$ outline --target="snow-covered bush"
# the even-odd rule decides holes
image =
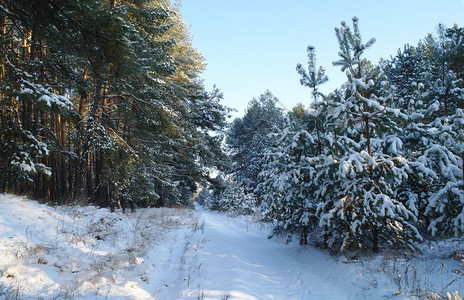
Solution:
[[[253,193],[246,193],[244,187],[235,181],[229,181],[226,188],[220,196],[218,204],[220,210],[234,213],[243,214],[251,214],[255,212],[256,208],[256,200]]]

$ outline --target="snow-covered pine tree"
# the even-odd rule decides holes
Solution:
[[[307,46],[308,66],[308,72],[306,72],[301,64],[298,64],[296,68],[297,72],[301,75],[300,82],[301,84],[310,88],[313,98],[313,102],[314,106],[317,106],[318,96],[325,97],[318,91],[318,87],[328,81],[328,76],[324,74],[326,69],[324,66],[320,66],[318,70],[316,70],[316,54],[314,46]],[[318,109],[310,111],[315,113],[312,116],[314,120],[317,139],[318,155],[323,153],[322,152],[321,123],[324,121],[319,118]]]
[[[396,89],[398,99],[396,105],[403,108],[408,117],[406,121],[401,124],[403,131],[402,138],[406,155],[412,168],[407,182],[401,189],[400,195],[411,209],[416,208],[423,221],[433,235],[457,235],[463,228],[460,220],[463,206],[461,198],[462,158],[461,114],[460,110],[462,99],[462,72],[458,69],[463,60],[458,57],[464,48],[462,41],[462,31],[456,26],[451,29],[445,29],[444,25],[439,25],[437,38],[430,34],[415,47],[407,47],[387,64],[387,72],[389,77]]]
[[[223,130],[227,111],[219,102],[220,98],[217,90],[207,93],[198,77],[205,65],[200,53],[192,47],[187,26],[183,23],[179,8],[168,0],[150,1],[58,1],[45,6],[41,0],[21,1],[6,0],[2,2],[0,20],[0,123],[1,165],[9,171],[0,175],[0,187],[1,191],[13,187],[20,187],[39,199],[47,198],[55,202],[86,199],[103,206],[113,206],[117,198],[137,201],[140,206],[187,201],[196,188],[196,183],[203,183],[210,180],[207,175],[208,168],[223,168],[225,155],[221,147],[221,136],[210,133]],[[21,169],[26,176],[18,176]]]
[[[307,50],[308,56],[308,71],[305,70],[301,64],[297,65],[296,70],[301,75],[300,83],[310,88],[313,98],[313,102],[307,111],[302,105],[290,112],[283,128],[269,135],[273,140],[272,146],[268,148],[266,155],[267,163],[260,174],[261,181],[257,188],[258,193],[264,195],[261,209],[266,217],[277,222],[274,233],[288,233],[290,238],[293,234],[299,235],[301,244],[308,244],[308,233],[317,226],[316,215],[316,206],[314,192],[318,185],[314,182],[317,166],[325,146],[323,124],[323,104],[318,102],[318,96],[325,97],[317,91],[319,86],[328,80],[324,67],[316,68],[316,55],[314,46],[308,46]]]
[[[270,145],[268,134],[274,131],[274,129],[282,124],[283,116],[282,109],[276,106],[278,99],[269,91],[267,91],[257,99],[255,98],[249,102],[248,107],[243,117],[235,119],[231,125],[227,134],[226,143],[231,152],[232,166],[232,172],[236,178],[244,187],[247,193],[253,193],[259,182],[258,176],[262,169],[264,164],[264,154]]]
[[[224,191],[227,187],[227,181],[221,174],[214,179],[215,183],[212,189],[208,190],[208,194],[209,194],[205,202],[205,207],[206,207],[212,210],[220,210],[222,209],[220,205],[221,197]]]
[[[33,2],[3,1],[0,17],[0,147],[0,163],[3,171],[0,175],[0,192],[28,193],[35,187],[37,191],[48,184],[54,163],[58,163],[56,157],[67,154],[60,153],[50,155],[58,142],[62,128],[62,117],[72,106],[70,99],[64,92],[63,86],[57,82],[55,78],[63,78],[69,75],[66,63],[59,62],[50,55],[48,61],[44,61],[45,52],[44,45],[38,43],[43,37],[44,32],[39,32],[40,22],[24,21],[33,19],[33,15],[40,11],[38,3]],[[35,178],[42,178],[42,185],[33,184]],[[40,21],[48,22],[46,13]],[[70,55],[68,60],[72,60],[76,57]],[[56,181],[59,185],[62,181]]]
[[[452,28],[448,28],[445,32],[445,36],[450,40],[453,48],[453,52],[451,54],[449,58],[449,69],[455,73],[457,79],[464,80],[464,27],[460,27],[455,24]],[[460,86],[461,88],[464,86],[464,82],[461,82]]]
[[[338,246],[343,250],[352,247],[366,247],[370,245],[376,253],[381,243],[412,245],[414,239],[423,239],[414,225],[417,220],[415,214],[398,200],[397,189],[408,176],[409,164],[402,154],[402,143],[396,134],[401,131],[396,124],[405,116],[397,109],[392,109],[393,93],[382,71],[361,58],[365,50],[374,44],[375,39],[369,40],[366,44],[362,43],[357,17],[353,17],[353,30],[343,22],[341,27],[335,29],[340,48],[340,60],[334,62],[334,66],[340,66],[342,71],[346,71],[348,80],[345,86],[345,98],[338,103],[331,118],[338,133],[341,146],[340,154],[335,156],[338,166],[334,181],[325,182],[323,189],[331,191],[319,205],[318,212],[320,219],[320,226],[329,228],[329,240],[333,247]]]
[[[403,155],[407,158],[410,163],[411,169],[408,173],[408,178],[398,189],[398,197],[412,211],[418,216],[423,218],[427,202],[436,173],[431,170],[429,164],[422,158],[418,159],[428,148],[430,142],[428,136],[428,130],[427,123],[431,120],[437,109],[436,105],[429,105],[428,99],[433,73],[432,61],[427,56],[428,51],[425,51],[424,43],[420,43],[418,47],[413,47],[405,44],[403,51],[399,50],[396,56],[392,57],[390,61],[384,62],[383,66],[389,81],[395,90],[395,96],[394,107],[399,108],[408,117],[398,124],[402,130],[401,138],[403,145]]]
[[[389,81],[395,89],[396,107],[400,108],[404,111],[408,111],[414,103],[418,86],[419,84],[423,93],[425,85],[429,83],[429,79],[431,76],[431,67],[428,63],[428,61],[422,52],[416,48],[406,44],[402,50],[398,50],[397,55],[390,60],[384,63],[384,69]]]
[[[227,179],[227,185],[225,189],[220,196],[218,205],[221,210],[229,212],[235,214],[253,214],[256,210],[256,201],[253,193],[246,193],[242,185],[238,182],[232,178]]]
[[[313,195],[313,190],[317,187],[314,183],[314,179],[318,160],[317,153],[317,139],[308,131],[306,117],[291,117],[287,119],[286,126],[281,130],[269,135],[273,143],[266,153],[267,163],[260,174],[261,181],[256,189],[257,193],[262,195],[263,202],[260,208],[266,218],[277,223],[273,233],[280,234],[288,233],[288,239],[294,234],[299,235],[301,243],[308,244],[308,231],[316,225],[316,206]]]
[[[431,189],[425,213],[431,219],[428,228],[432,235],[439,235],[445,237],[452,235],[457,236],[464,232],[464,193],[463,172],[464,168],[463,164],[464,160],[464,113],[461,109],[457,109],[455,114],[447,120],[451,122],[445,126],[439,126],[442,144],[437,144],[432,140],[429,147],[419,159],[424,161],[429,164],[431,169],[435,171],[436,176]]]
[[[454,55],[462,46],[462,39],[457,35],[451,35],[447,36],[445,27],[439,24],[438,31],[438,38],[433,40],[432,47],[433,60],[436,64],[436,80],[431,86],[429,93],[430,101],[434,103],[435,113],[427,125],[429,142],[428,148],[421,157],[437,175],[431,188],[431,193],[425,213],[431,219],[428,228],[433,235],[439,234],[444,236],[449,235],[457,235],[464,232],[464,173],[463,120],[462,103],[464,96],[464,90],[459,86],[462,86],[462,80],[458,78],[451,67],[451,63],[455,59]],[[457,41],[452,39],[457,37]]]

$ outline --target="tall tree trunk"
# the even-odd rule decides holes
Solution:
[[[372,157],[371,137],[370,128],[370,120],[368,115],[367,115],[363,112],[361,112],[365,126],[365,134],[367,146],[368,155]],[[369,164],[370,179],[373,180],[373,170],[371,166]],[[368,111],[367,107],[365,103],[363,103],[363,108],[366,113]],[[362,97],[365,97],[365,95],[362,95]]]
[[[373,247],[373,251],[374,253],[378,253],[378,229],[376,225],[372,228],[372,237]]]
[[[83,174],[86,174],[85,182],[86,190],[86,194],[91,197],[91,201],[95,201],[95,192],[94,190],[95,186],[93,172],[94,168],[93,167],[94,162],[92,158],[94,156],[90,151],[90,147],[92,131],[94,127],[94,122],[96,122],[96,116],[97,108],[99,107],[101,98],[102,84],[99,82],[97,82],[92,99],[91,105],[87,121],[86,129],[83,148],[83,157],[82,161],[84,165],[83,166],[82,170],[84,170]]]
[[[369,118],[365,115],[363,116],[366,130],[365,132],[366,136],[366,140],[368,153],[371,157],[372,155],[371,142],[370,129]]]
[[[5,60],[6,52],[4,51],[5,47],[1,47],[2,51],[0,53],[0,80],[4,80],[3,79],[5,75]],[[1,36],[0,36],[2,39],[6,38],[6,33],[7,27],[6,22],[7,20],[5,16],[0,16],[0,32]],[[1,98],[1,94],[0,96]]]

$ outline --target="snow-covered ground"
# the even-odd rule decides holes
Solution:
[[[207,239],[200,250],[202,267],[197,281],[199,292],[204,295],[204,299],[220,299],[227,295],[232,299],[362,299],[362,292],[352,285],[352,280],[358,276],[359,268],[336,262],[326,254],[314,248],[303,248],[296,244],[286,245],[280,239],[267,239],[268,232],[259,228],[258,224],[249,224],[244,220],[240,220],[236,218],[227,218],[223,214],[211,212],[204,212],[201,216],[204,227],[204,234]],[[196,291],[191,291],[184,294],[191,295]]]
[[[281,239],[267,239],[269,231],[263,224],[251,222],[245,218],[234,218],[215,212],[182,208],[140,209],[134,214],[111,213],[107,210],[93,207],[52,207],[12,195],[0,194],[0,298],[21,299],[241,299],[417,299],[425,297],[426,291],[444,295],[448,292],[464,291],[462,279],[464,248],[459,240],[430,244],[421,246],[423,254],[414,258],[385,258],[386,254],[355,261],[342,257],[334,258],[322,251],[308,246],[304,247],[291,243],[286,245]]]

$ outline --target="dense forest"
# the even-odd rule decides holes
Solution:
[[[416,243],[428,239],[461,236],[464,231],[464,106],[463,102],[464,92],[464,29],[456,26],[449,28],[439,25],[436,35],[429,34],[415,46],[406,45],[389,59],[383,59],[376,65],[364,58],[364,53],[376,42],[373,38],[363,43],[357,18],[353,18],[351,26],[344,22],[334,31],[339,45],[339,59],[332,63],[348,76],[345,84],[326,96],[318,90],[320,86],[329,80],[323,67],[317,67],[315,46],[307,47],[308,63],[307,68],[300,64],[296,67],[301,84],[308,87],[313,100],[309,106],[299,105],[287,113],[278,107],[278,99],[268,91],[250,102],[245,115],[231,123],[226,140],[233,164],[231,171],[223,182],[222,189],[202,194],[201,199],[213,207],[238,211],[259,211],[264,219],[274,224],[274,234],[297,237],[302,244],[311,243],[335,252],[350,250],[366,250],[376,252],[394,245],[413,249]]]
[[[327,95],[318,88],[329,80],[323,68],[316,65],[316,47],[307,46],[308,68],[298,63],[296,70],[313,101],[286,111],[278,107],[278,100],[269,90],[250,102],[244,116],[227,125],[228,109],[221,104],[222,94],[217,88],[207,92],[200,78],[205,66],[205,59],[192,45],[188,28],[182,19],[179,6],[168,0],[74,1],[0,0],[0,166],[0,192],[23,194],[56,204],[91,203],[112,209],[185,204],[200,190],[197,200],[212,209],[259,214],[264,220],[274,224],[274,234],[297,237],[302,244],[311,243],[337,252],[351,249],[377,251],[395,245],[414,249],[415,244],[426,239],[461,236],[464,229],[464,28],[439,26],[436,33],[428,35],[415,46],[406,45],[395,55],[374,65],[362,55],[376,42],[373,38],[363,43],[357,17],[349,25],[343,21],[335,31],[339,57],[333,64],[347,75],[346,83]]]
[[[226,157],[221,147],[222,134],[229,110],[219,103],[222,95],[218,90],[206,91],[199,76],[206,66],[202,55],[192,46],[188,29],[182,19],[179,7],[167,0],[50,1],[0,0],[1,51],[0,64],[0,155],[1,159],[0,192],[23,194],[55,203],[90,203],[113,208],[118,204],[126,207],[181,204],[187,202],[200,184],[206,185],[212,181],[209,175],[211,169],[224,170]]]

